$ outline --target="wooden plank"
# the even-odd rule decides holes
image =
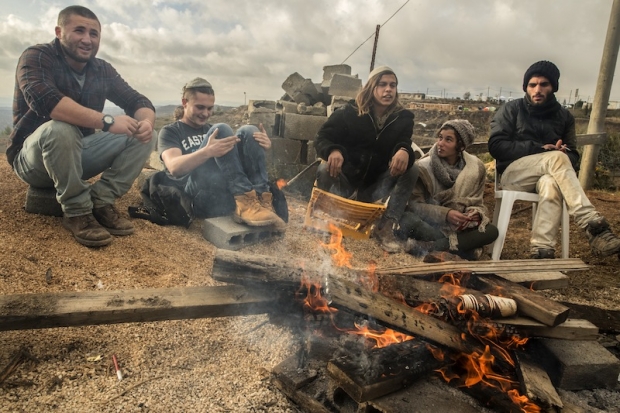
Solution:
[[[531,272],[566,271],[586,270],[590,267],[578,258],[570,258],[564,259],[547,260],[534,259],[522,260],[480,261],[449,261],[438,263],[424,263],[416,265],[378,268],[375,272],[379,275],[387,274],[400,275],[423,275],[439,273],[447,273],[457,271],[468,271],[478,274],[497,274]]]
[[[555,411],[563,408],[563,403],[546,371],[540,366],[531,360],[526,353],[520,352],[516,352],[517,367],[516,371],[521,383],[521,393],[540,406],[541,404],[546,408],[551,408]]]
[[[334,306],[346,307],[356,313],[368,315],[398,329],[420,336],[425,337],[434,342],[459,351],[470,352],[479,345],[463,341],[461,331],[448,323],[418,311],[398,301],[387,297],[380,293],[369,290],[358,282],[349,281],[349,279],[359,280],[367,278],[367,271],[342,268],[330,273],[328,278],[329,290]],[[313,280],[325,286],[325,274],[321,272],[315,262],[311,263],[300,258],[292,259],[218,249],[215,254],[212,274],[214,279],[225,282],[274,288],[285,286],[300,286],[302,280]]]
[[[110,291],[65,292],[36,294],[21,294],[0,296],[0,331],[121,323],[217,317],[265,313],[271,311],[274,305],[274,295],[247,289],[241,286],[229,285],[230,286],[192,287]]]
[[[573,314],[577,317],[585,319],[596,325],[602,333],[613,334],[620,334],[620,310],[609,310],[588,305],[576,304],[568,302],[560,302],[571,309],[571,314]]]
[[[528,337],[539,337],[572,340],[597,340],[599,336],[599,328],[587,320],[577,319],[570,318],[555,327],[550,327],[544,324],[529,318],[523,317],[514,317],[494,320],[494,323],[501,326],[509,326],[514,328],[522,334]]]
[[[541,272],[521,272],[505,273],[499,274],[501,277],[514,283],[522,285],[527,288],[534,290],[559,289],[568,287],[569,283],[569,277],[564,273],[557,271],[543,271]]]
[[[569,312],[569,308],[529,289],[501,278],[492,274],[478,275],[472,280],[478,290],[486,290],[487,293],[505,296],[513,299],[517,302],[518,314],[527,316],[549,326],[555,326],[567,320]]]

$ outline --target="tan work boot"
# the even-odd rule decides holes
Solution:
[[[374,235],[383,250],[389,253],[397,253],[403,251],[403,247],[402,243],[397,240],[395,236],[394,231],[396,224],[396,220],[392,218],[382,218],[379,222],[374,232]]]
[[[133,234],[135,230],[133,224],[128,219],[121,217],[116,209],[113,205],[106,205],[102,207],[93,208],[93,215],[96,219],[110,234],[120,236],[129,235]]]
[[[278,228],[283,229],[286,227],[286,223],[284,221],[281,217],[277,215],[273,206],[273,194],[267,190],[258,196],[260,205],[264,208],[274,213],[278,219],[278,222],[275,224]]]
[[[64,216],[62,222],[63,227],[69,230],[80,244],[90,247],[100,247],[110,244],[113,240],[113,238],[107,230],[100,225],[92,214],[87,214],[85,215],[70,217]]]
[[[232,219],[238,223],[244,223],[251,226],[266,226],[276,224],[280,218],[275,213],[268,209],[263,207],[259,201],[256,193],[253,189],[252,191],[237,195],[234,196],[236,204],[236,209]]]

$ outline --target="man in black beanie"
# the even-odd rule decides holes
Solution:
[[[491,132],[488,144],[489,152],[496,160],[497,173],[501,175],[500,183],[503,189],[538,193],[540,197],[539,205],[533,222],[530,242],[532,258],[554,258],[556,241],[562,216],[562,202],[566,202],[569,214],[573,216],[577,225],[586,231],[593,253],[600,256],[609,256],[620,252],[620,239],[612,232],[608,223],[595,209],[584,192],[577,177],[580,158],[576,146],[575,120],[571,113],[558,103],[555,96],[559,86],[560,70],[550,61],[540,61],[531,65],[524,74],[523,85],[524,97],[504,104],[496,113],[491,123]]]

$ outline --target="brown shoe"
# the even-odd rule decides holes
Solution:
[[[264,226],[276,224],[280,219],[276,214],[268,209],[263,207],[259,201],[256,193],[253,189],[252,191],[234,196],[236,204],[236,209],[233,218],[235,222],[242,223],[252,226]]]
[[[62,222],[63,227],[69,230],[80,244],[90,247],[100,247],[110,244],[113,240],[113,238],[107,230],[100,225],[92,214],[71,217],[64,216]]]
[[[116,209],[113,205],[106,205],[102,207],[93,208],[93,215],[96,219],[110,234],[118,236],[130,235],[134,233],[135,230],[133,224],[128,219],[121,217]]]
[[[389,253],[397,253],[403,251],[403,246],[401,242],[399,242],[395,236],[394,231],[397,223],[395,219],[389,218],[382,218],[379,222],[374,232],[374,235],[383,250]]]
[[[273,194],[270,191],[264,192],[258,196],[259,202],[262,207],[274,213],[278,219],[275,225],[280,229],[284,229],[286,227],[286,223],[284,221],[281,217],[277,215],[273,206]]]

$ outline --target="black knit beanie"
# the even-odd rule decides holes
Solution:
[[[560,72],[556,65],[549,61],[540,61],[531,65],[527,70],[524,75],[523,84],[523,91],[525,92],[527,89],[527,85],[529,81],[533,76],[538,75],[543,76],[549,80],[552,86],[554,93],[558,91],[559,83]]]

